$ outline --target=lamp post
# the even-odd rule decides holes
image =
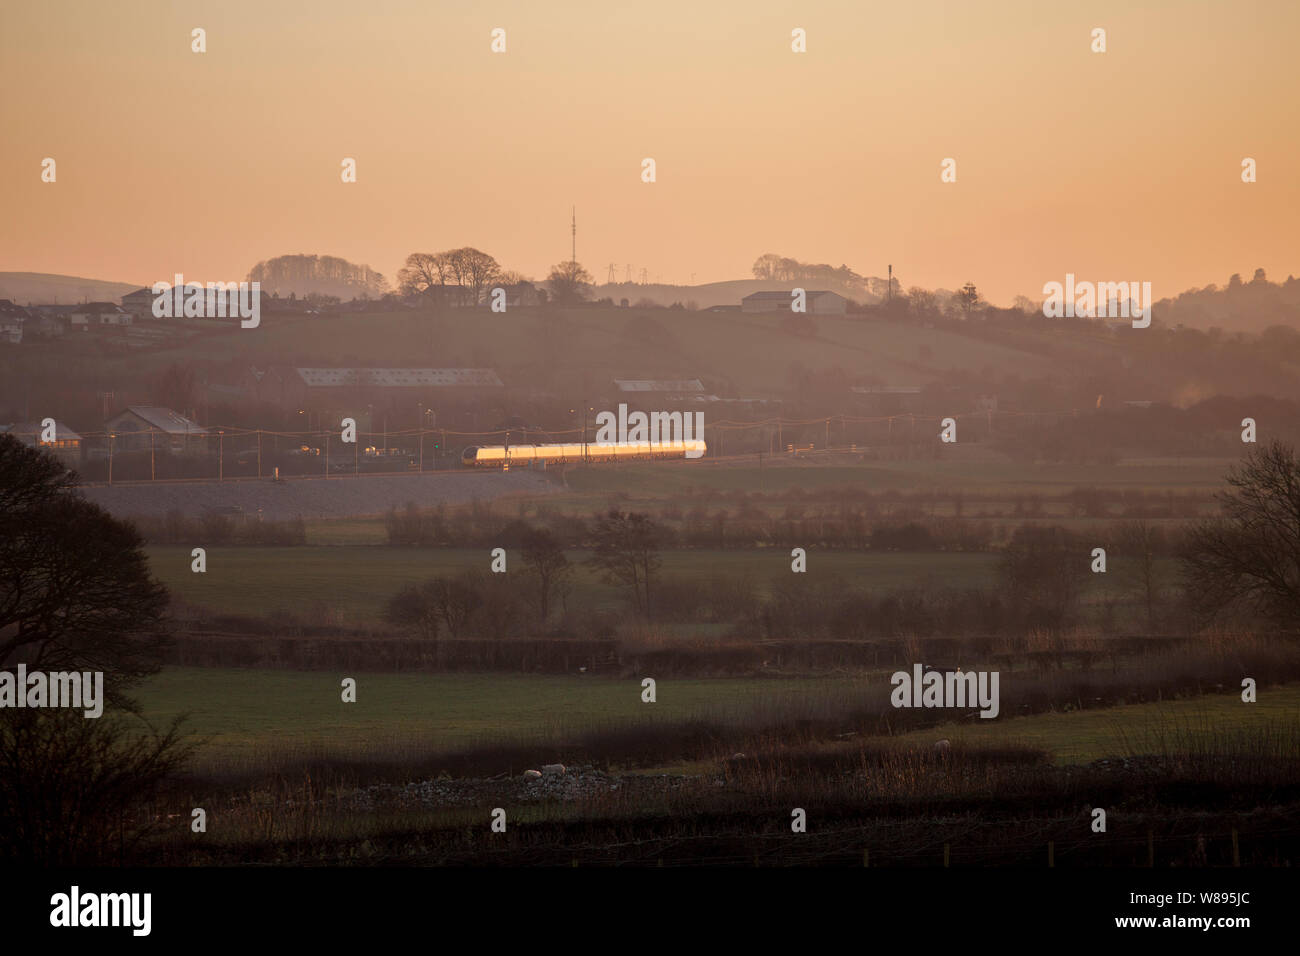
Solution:
[[[219,482],[224,481],[224,431],[219,429]]]
[[[109,440],[108,473],[108,484],[111,485],[113,480],[113,456],[115,433],[110,431],[108,436]]]

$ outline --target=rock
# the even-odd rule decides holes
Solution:
[[[536,770],[525,770],[523,776],[525,780],[535,780],[541,778],[542,773]]]
[[[565,765],[556,763],[558,764],[553,764],[543,765],[541,771],[543,775],[554,776],[563,775],[566,770]]]

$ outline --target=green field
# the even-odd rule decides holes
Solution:
[[[198,762],[204,765],[249,765],[272,756],[312,755],[357,758],[369,755],[442,753],[489,744],[557,740],[594,731],[695,717],[729,723],[757,714],[815,713],[852,703],[868,680],[866,676],[792,680],[737,679],[660,681],[655,705],[641,703],[639,680],[511,675],[358,675],[356,704],[341,703],[339,673],[169,668],[148,681],[138,694],[146,716],[157,725],[183,712],[190,715],[188,731],[207,740]],[[1047,750],[1058,763],[1078,763],[1124,753],[1126,740],[1140,741],[1163,728],[1207,728],[1218,734],[1238,728],[1277,727],[1300,716],[1300,684],[1262,689],[1258,704],[1244,705],[1236,693],[1167,702],[989,721],[968,720],[903,736],[924,743],[940,738],[988,742],[995,739],[1020,742]]]
[[[233,547],[208,549],[206,574],[192,573],[188,547],[148,547],[152,570],[179,601],[226,614],[254,616],[285,610],[301,617],[315,616],[357,626],[377,624],[386,600],[405,585],[475,567],[486,570],[490,562],[489,550],[398,548],[383,546],[328,546],[280,548]],[[997,583],[997,553],[928,552],[922,553],[812,552],[809,556],[809,574],[836,576],[847,588],[880,591],[908,588],[993,588]],[[763,594],[772,578],[790,572],[790,557],[786,551],[770,549],[739,551],[692,550],[663,552],[661,577],[750,576]],[[624,603],[619,591],[583,565],[575,574],[574,605],[602,609],[621,609]],[[1123,559],[1111,558],[1107,575],[1088,575],[1086,598],[1122,597],[1125,579]],[[1161,560],[1157,567],[1164,580],[1174,580],[1175,561]],[[568,554],[571,562],[584,562],[588,552],[575,551]]]
[[[262,751],[293,754],[322,752],[351,756],[389,752],[447,752],[478,745],[557,738],[627,725],[701,717],[727,721],[761,711],[849,700],[861,678],[777,680],[729,679],[682,679],[664,683],[654,706],[641,702],[641,681],[562,676],[455,674],[357,674],[205,668],[168,668],[146,683],[138,695],[147,718],[156,725],[185,712],[190,715],[188,730],[209,741],[203,751],[203,761],[249,760]],[[345,675],[357,678],[357,703],[342,704],[340,682]]]
[[[148,551],[154,573],[181,601],[231,614],[260,615],[283,609],[301,615],[326,610],[349,624],[375,623],[387,599],[407,584],[476,567],[487,571],[490,561],[489,550],[397,548],[384,546],[308,547],[287,548],[208,548],[206,574],[194,574],[190,569],[190,550],[182,547],[150,547]],[[885,554],[834,552],[810,557],[810,571],[839,575],[852,586],[886,589],[919,586],[988,587],[994,582],[996,555],[963,553]],[[790,555],[774,549],[766,551],[676,551],[663,553],[663,575],[704,576],[716,573],[747,574],[762,588],[773,575],[790,572]],[[617,590],[584,566],[577,571],[574,599],[599,608],[621,608],[623,603]],[[582,563],[589,554],[574,551],[569,560]]]

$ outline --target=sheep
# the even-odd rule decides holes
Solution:
[[[532,781],[541,778],[542,774],[536,770],[529,769],[524,772],[523,778],[528,781]]]
[[[563,775],[566,769],[563,764],[556,763],[554,764],[543,765],[541,769],[542,774],[549,776],[559,775]]]
[[[934,747],[934,751],[939,754],[947,754],[951,748],[950,740],[945,738],[935,742]]]

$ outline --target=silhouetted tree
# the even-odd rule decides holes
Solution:
[[[564,583],[574,570],[559,541],[548,530],[540,529],[525,534],[522,551],[522,556],[526,572],[536,578],[536,600],[541,626],[545,627],[549,614],[552,596]]]
[[[0,708],[0,858],[31,865],[84,865],[123,862],[151,828],[133,823],[139,806],[179,767],[193,748],[179,739],[180,717],[161,733],[142,731],[125,688],[159,668],[166,639],[164,615],[168,600],[166,589],[151,577],[138,531],[80,497],[73,476],[56,458],[0,435],[0,669],[25,663],[30,671],[102,672],[106,707],[101,717],[86,718],[82,708]]]
[[[1253,449],[1244,461],[1230,470],[1226,480],[1232,490],[1219,495],[1223,517],[1199,523],[1189,533],[1183,556],[1184,574],[1193,608],[1210,617],[1235,608],[1257,612],[1272,620],[1293,626],[1300,621],[1300,464],[1292,447],[1277,441]]]
[[[1026,626],[1058,630],[1069,624],[1076,606],[1084,575],[1089,574],[1088,553],[1071,534],[1059,527],[1042,527],[1027,525],[1017,529],[1003,554],[1000,569],[1003,587],[1009,601],[1020,613]]]
[[[133,526],[116,519],[80,495],[62,463],[7,436],[0,436],[0,667],[22,662],[35,669],[102,671],[116,689],[157,671],[167,641],[164,617],[169,598],[166,589],[151,576],[141,537]]]
[[[592,277],[579,263],[568,261],[553,266],[548,277],[547,284],[552,300],[561,305],[571,305],[585,300],[589,293]]]
[[[956,293],[955,298],[961,310],[966,318],[968,318],[972,310],[980,303],[981,299],[980,295],[974,283],[969,281]]]
[[[661,530],[647,515],[638,513],[624,513],[615,509],[598,519],[593,530],[594,548],[589,564],[603,573],[607,582],[629,588],[632,593],[634,606],[649,619],[651,615],[651,580],[662,564],[658,552]]]

